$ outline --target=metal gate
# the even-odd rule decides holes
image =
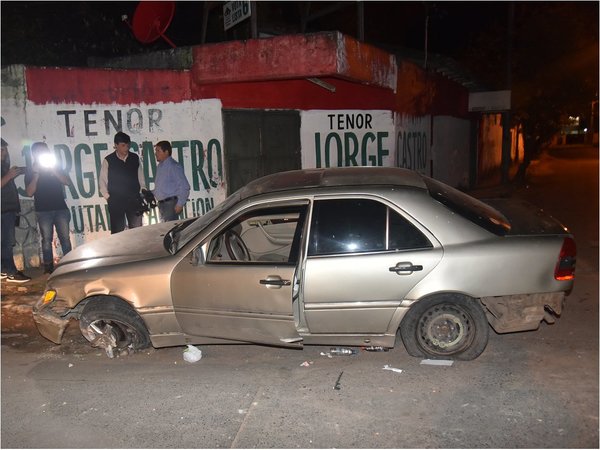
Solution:
[[[301,168],[300,121],[299,112],[295,111],[230,110],[224,110],[223,114],[228,194],[232,193],[249,182],[259,177],[273,173]]]

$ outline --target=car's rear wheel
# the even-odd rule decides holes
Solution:
[[[103,348],[108,356],[112,358],[121,354],[145,348],[150,345],[149,335],[144,323],[138,314],[128,305],[119,300],[113,299],[91,299],[84,308],[81,314],[79,322],[82,334],[93,346]]]
[[[421,300],[414,304],[402,321],[400,328],[400,333],[407,352],[412,356],[439,359],[471,360],[477,358],[483,351],[487,345],[489,334],[489,326],[484,311],[476,300],[453,294]]]

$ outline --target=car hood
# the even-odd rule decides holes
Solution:
[[[62,258],[55,272],[61,273],[66,269],[71,270],[141,261],[166,256],[170,254],[165,248],[163,243],[166,233],[180,222],[174,221],[140,227],[128,230],[84,244],[74,249]]]
[[[539,208],[524,200],[508,199],[485,199],[483,201],[502,213],[509,221],[511,228],[507,235],[558,235],[567,234],[568,230],[554,218]]]

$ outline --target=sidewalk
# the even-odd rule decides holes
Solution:
[[[48,274],[43,274],[43,268],[29,268],[22,271],[27,275],[31,277],[31,281],[24,283],[10,283],[5,279],[1,281],[1,294],[2,298],[9,295],[27,295],[28,297],[35,294],[39,294],[40,296],[44,293],[46,282],[48,278]]]

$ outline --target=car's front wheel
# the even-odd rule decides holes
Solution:
[[[79,321],[80,329],[84,337],[95,347],[103,348],[111,359],[124,352],[139,350],[148,347],[150,343],[148,332],[144,323],[140,317],[131,307],[116,299],[91,299],[83,309]]]
[[[489,333],[489,326],[483,309],[475,299],[471,299],[455,294],[450,294],[418,301],[410,309],[402,321],[400,327],[400,333],[407,352],[412,356],[439,359],[473,360],[481,354],[487,345]]]

